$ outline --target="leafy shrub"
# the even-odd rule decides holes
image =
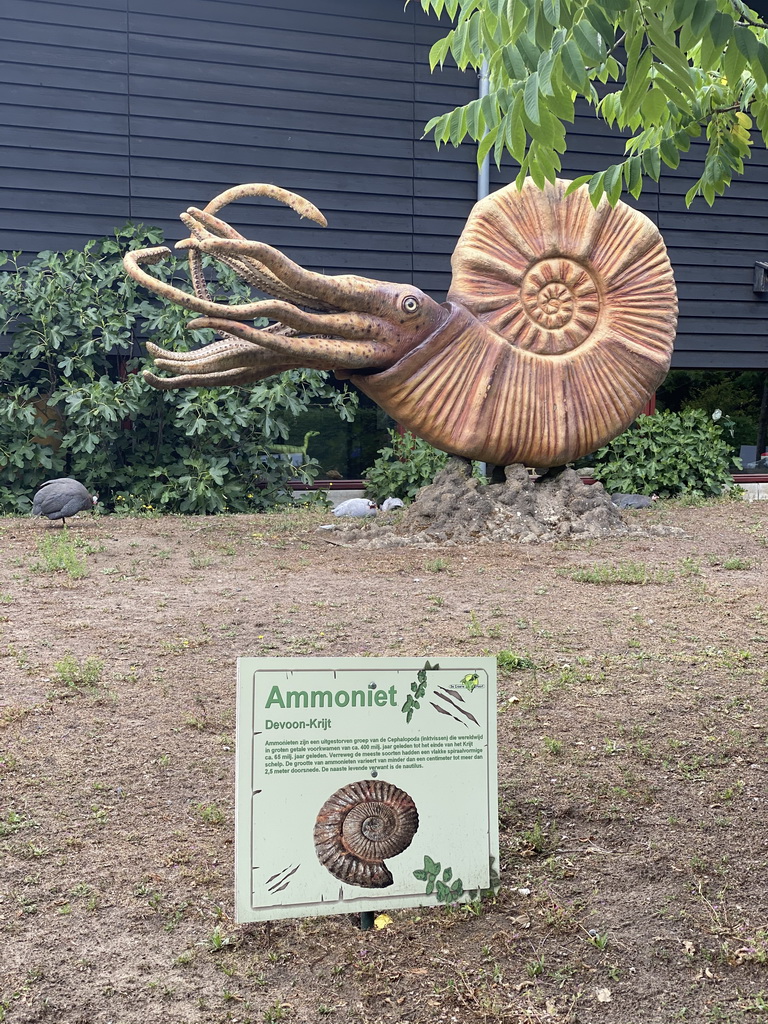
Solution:
[[[722,427],[701,409],[689,409],[679,413],[663,412],[639,418],[633,426],[597,452],[593,458],[594,476],[611,493],[635,493],[671,497],[679,494],[718,495],[733,485],[730,471],[732,447],[725,439]],[[727,430],[730,421],[723,420]]]
[[[401,435],[395,430],[389,430],[390,444],[381,449],[374,463],[365,473],[365,495],[379,503],[389,496],[395,496],[407,503],[412,500],[422,487],[432,482],[437,472],[445,465],[447,454],[435,448],[420,438],[408,432]]]
[[[188,312],[150,295],[123,272],[122,255],[127,249],[162,244],[160,229],[128,224],[109,237],[88,242],[82,251],[41,252],[28,265],[19,264],[19,254],[0,253],[0,290],[0,333],[11,331],[12,350],[0,360],[0,513],[29,511],[31,494],[47,478],[71,474],[99,493],[101,507],[191,513],[257,510],[292,498],[285,483],[295,476],[309,484],[317,474],[318,464],[309,457],[298,470],[269,446],[287,440],[292,420],[318,399],[328,400],[342,419],[352,420],[357,401],[356,394],[331,388],[323,371],[290,370],[247,388],[227,387],[157,391],[144,382],[140,371],[149,364],[141,354],[139,339],[148,339],[163,347],[185,351],[211,339],[211,331],[187,331]],[[214,296],[229,301],[250,300],[249,289],[226,267],[206,258],[206,265],[215,267],[216,279],[209,282]],[[185,263],[170,258],[152,269],[155,276],[189,289]]]

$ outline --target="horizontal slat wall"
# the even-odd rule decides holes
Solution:
[[[725,194],[710,208],[701,196],[687,209],[683,198],[700,172],[704,145],[696,142],[675,171],[664,169],[657,221],[666,240],[675,269],[680,299],[680,318],[673,366],[692,368],[768,368],[768,296],[757,296],[752,290],[754,262],[768,259],[768,152],[756,141],[742,178],[736,178]]]
[[[40,0],[3,0],[0,22],[0,249],[30,252],[80,247],[88,238],[108,233],[130,217],[128,62],[127,17],[126,0],[93,0],[89,2],[44,2]]]
[[[441,299],[450,283],[450,254],[476,197],[477,172],[473,146],[437,148],[421,135],[427,119],[477,96],[477,79],[449,67],[430,75],[427,51],[441,29],[412,2],[404,11],[401,0],[281,0],[163,0],[4,0],[0,13],[0,145],[0,248],[28,251],[78,246],[129,219],[160,225],[172,241],[184,233],[177,216],[184,207],[205,203],[218,191],[242,181],[271,181],[307,196],[328,215],[325,231],[272,202],[241,203],[226,213],[244,232],[274,244],[306,267],[330,273],[350,273],[414,283]],[[768,258],[768,156],[756,145],[746,173],[711,210],[699,199],[686,211],[683,196],[693,182],[696,146],[675,173],[665,169],[660,186],[650,182],[636,204],[662,229],[674,266],[682,303],[675,366],[768,367],[768,303],[751,292],[753,263]],[[562,175],[570,177],[598,169],[622,155],[622,141],[584,109],[569,134]],[[492,166],[492,189],[514,178],[515,167],[505,162],[500,172]]]
[[[306,196],[326,214],[330,225],[324,230],[272,202],[240,203],[226,213],[244,233],[275,244],[303,266],[329,273],[353,272],[377,278],[411,281],[413,224],[413,16],[395,4],[338,0],[319,9],[311,0],[276,5],[266,0],[217,0],[214,14],[205,0],[129,0],[132,213],[136,219],[157,221],[175,239],[185,230],[169,218],[191,204],[202,204],[229,185],[247,181],[270,181]]]

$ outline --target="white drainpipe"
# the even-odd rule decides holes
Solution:
[[[490,153],[486,155],[478,170],[477,195],[478,200],[485,198],[489,193],[490,189],[489,184]],[[487,95],[489,90],[489,85],[488,62],[484,58],[479,74],[479,98],[481,99]]]
[[[477,199],[480,200],[486,197],[490,192],[489,178],[490,154],[487,154],[478,169],[477,190]],[[479,96],[481,99],[488,94],[489,88],[488,62],[484,58],[479,74]],[[481,472],[486,473],[487,468],[485,463],[481,463]]]

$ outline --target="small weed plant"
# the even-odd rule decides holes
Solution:
[[[77,541],[71,539],[63,533],[55,536],[49,535],[42,538],[37,545],[37,553],[40,559],[31,565],[32,572],[49,573],[65,572],[71,579],[80,579],[88,575],[88,571],[84,555],[79,554],[77,550]]]
[[[11,835],[24,828],[36,824],[23,815],[12,809],[5,813],[4,817],[0,817],[0,838],[6,838]]]
[[[554,756],[559,756],[562,752],[563,745],[561,741],[552,737],[544,736],[543,741],[546,750]]]
[[[528,657],[524,655],[520,655],[510,650],[502,650],[497,653],[496,657],[498,669],[503,672],[510,672],[536,668],[535,663]]]
[[[723,569],[730,570],[748,570],[753,566],[749,560],[734,556],[724,560],[722,564]]]
[[[88,657],[81,663],[69,652],[61,660],[56,663],[54,668],[56,680],[64,689],[64,694],[68,695],[92,691],[97,688],[100,682],[104,667],[103,661],[93,655]]]
[[[201,820],[206,824],[218,826],[224,822],[225,818],[223,811],[215,804],[199,804],[195,807]]]
[[[617,565],[605,565],[597,564],[590,566],[584,566],[560,571],[560,575],[566,575],[576,582],[600,585],[631,584],[640,584],[669,582],[673,575],[660,570],[649,570],[644,564],[636,562],[624,562]]]

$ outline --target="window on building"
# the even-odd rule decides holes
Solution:
[[[343,422],[327,403],[318,403],[297,417],[291,429],[290,441],[301,444],[307,431],[317,431],[318,435],[309,440],[308,454],[320,463],[319,480],[359,480],[374,462],[380,449],[389,442],[388,430],[395,426],[395,422],[366,396],[361,394],[359,398],[359,407],[353,423]]]
[[[761,457],[768,449],[766,441],[766,418],[768,411],[768,370],[693,370],[679,369],[671,371],[657,392],[657,409],[678,412],[688,408],[702,408],[711,415],[718,409],[722,412],[723,421],[732,421],[733,429],[732,442],[735,456],[741,459],[743,466],[741,470],[734,466],[734,472],[751,473],[768,473],[768,458],[761,462]]]

